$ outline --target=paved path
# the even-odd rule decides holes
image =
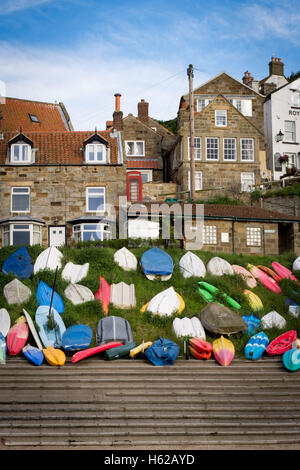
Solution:
[[[1,398],[0,415],[0,450],[51,449],[126,449],[167,450],[190,449],[300,449],[300,372],[289,372],[284,368],[281,358],[266,358],[254,362],[235,359],[229,367],[221,367],[215,361],[177,360],[172,367],[155,367],[145,360],[120,360],[107,362],[100,358],[93,357],[73,365],[68,357],[64,367],[58,368],[44,364],[38,367],[31,364],[22,356],[8,359],[6,364],[0,367]]]

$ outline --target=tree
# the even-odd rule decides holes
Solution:
[[[160,120],[157,121],[161,124],[169,130],[175,134],[177,133],[177,118],[175,118],[173,119],[164,121]]]
[[[287,79],[290,83],[291,82],[300,77],[300,69],[299,71],[295,73],[293,71],[289,77],[287,77]]]

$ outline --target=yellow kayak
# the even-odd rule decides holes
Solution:
[[[43,350],[44,355],[48,363],[53,366],[62,366],[65,364],[66,358],[65,354],[62,350],[53,348],[52,346],[48,346],[47,348]]]
[[[152,345],[152,343],[150,340],[149,342],[143,343],[142,343],[138,346],[130,350],[130,357],[134,358],[137,355],[148,348],[148,347]]]
[[[177,313],[180,315],[183,311],[185,308],[185,303],[182,297],[176,292],[176,294],[180,302],[180,305]],[[147,309],[148,306],[150,302],[147,302],[140,310],[141,313],[144,313]]]
[[[263,308],[263,304],[261,300],[257,295],[250,291],[246,289],[243,292],[247,299],[251,308],[255,311],[262,310]]]
[[[221,336],[220,338],[214,341],[213,342],[213,353],[215,358],[219,363],[219,364],[223,366],[227,366],[230,364],[234,357],[235,353],[235,349],[233,343],[229,340]]]

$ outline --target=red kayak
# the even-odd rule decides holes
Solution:
[[[100,277],[100,284],[99,289],[95,292],[94,297],[101,302],[104,314],[108,316],[108,307],[110,302],[111,292],[111,288],[107,281],[101,276]]]
[[[293,275],[291,271],[277,262],[272,262],[272,266],[276,272],[280,277],[282,279],[286,278],[289,279],[293,280],[299,283],[299,280]]]
[[[90,348],[76,352],[72,357],[71,360],[72,363],[76,363],[85,358],[98,354],[107,350],[116,347],[121,346],[124,344],[123,343],[115,341],[111,342],[91,348]]]
[[[281,277],[274,271],[272,269],[262,265],[257,265],[257,269],[258,268],[265,272],[270,276],[277,282],[279,282],[281,279]]]
[[[18,354],[22,350],[26,343],[29,335],[29,329],[28,325],[24,316],[21,316],[16,322],[10,329],[7,335],[6,341],[7,343],[7,350],[10,355],[14,356]]]
[[[199,338],[195,337],[196,338],[191,338],[189,341],[189,350],[193,357],[197,359],[209,359],[211,356],[213,347],[212,344]]]
[[[276,338],[270,343],[266,349],[266,353],[270,356],[279,355],[284,353],[291,348],[297,337],[297,331],[295,330],[291,330],[284,333]]]
[[[276,281],[271,277],[267,275],[264,271],[250,264],[249,263],[248,268],[249,270],[254,277],[260,281],[262,285],[271,291],[277,294],[282,294],[282,291],[280,287]]]

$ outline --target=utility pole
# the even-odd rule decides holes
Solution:
[[[189,79],[189,99],[190,119],[189,117],[190,125],[190,143],[189,147],[190,151],[190,185],[191,189],[190,194],[192,200],[196,199],[195,198],[195,171],[194,148],[194,105],[193,82],[193,78],[194,74],[193,70],[193,66],[194,65],[190,64],[187,70],[187,74]]]

